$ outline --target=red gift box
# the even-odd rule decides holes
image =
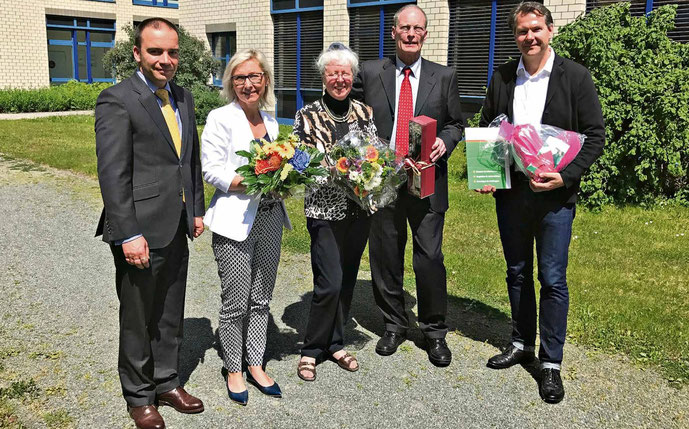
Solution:
[[[425,198],[434,194],[435,186],[435,164],[431,161],[430,157],[437,133],[437,121],[429,117],[423,115],[412,118],[409,122],[409,156],[405,162],[408,173],[408,179],[407,184],[409,194],[416,196],[420,198]]]

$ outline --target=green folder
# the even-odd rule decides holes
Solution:
[[[469,189],[480,189],[487,185],[493,186],[497,189],[511,189],[511,183],[509,165],[510,157],[504,147],[505,141],[498,141],[498,134],[499,128],[494,127],[490,128],[465,128],[465,135],[466,153],[467,163],[468,185]]]

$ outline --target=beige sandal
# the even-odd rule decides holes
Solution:
[[[300,378],[305,381],[314,381],[316,378],[316,364],[311,362],[300,360],[298,366],[297,373]],[[305,375],[304,376],[304,372],[309,372],[312,374],[310,377]]]
[[[357,359],[352,355],[345,351],[345,354],[338,359],[335,359],[336,363],[342,368],[346,370],[351,372],[355,372],[359,370],[359,365]],[[351,366],[352,362],[356,364],[353,368]]]

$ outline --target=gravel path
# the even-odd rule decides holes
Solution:
[[[91,115],[95,114],[93,110],[81,110],[77,111],[68,111],[46,112],[36,112],[14,113],[0,113],[0,120],[10,120],[31,119],[47,117],[56,116],[62,116],[85,115]]]
[[[462,299],[451,300],[449,320],[454,330],[447,338],[455,358],[447,369],[434,368],[414,342],[408,340],[393,357],[381,358],[373,352],[382,327],[373,302],[367,273],[362,273],[355,295],[347,337],[363,368],[358,373],[347,373],[328,361],[318,367],[318,380],[312,384],[299,381],[295,369],[310,299],[310,265],[307,256],[283,254],[272,308],[269,329],[268,369],[286,393],[282,400],[264,397],[251,387],[248,407],[235,406],[226,397],[216,339],[219,286],[208,232],[190,246],[191,251],[181,375],[189,391],[204,399],[207,411],[199,415],[182,415],[167,407],[161,410],[169,428],[316,427],[330,428],[465,427],[643,427],[674,428],[689,427],[689,391],[673,389],[656,371],[640,369],[622,358],[567,345],[564,373],[567,396],[560,405],[546,405],[539,399],[536,382],[524,368],[496,371],[485,368],[485,362],[505,340],[507,321],[487,318]],[[97,183],[91,179],[12,160],[0,159],[0,294],[0,389],[13,382],[34,380],[39,390],[20,399],[5,400],[16,416],[0,422],[0,427],[16,419],[28,427],[132,428],[121,395],[116,369],[118,303],[115,294],[113,261],[106,245],[93,237],[100,207]]]

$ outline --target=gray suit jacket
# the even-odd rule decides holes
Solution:
[[[195,121],[194,103],[190,92],[172,83],[170,87],[182,121],[182,141],[181,156],[177,155],[173,141],[155,96],[142,79],[135,75],[103,91],[98,97],[95,114],[96,150],[98,161],[98,174],[104,206],[96,235],[102,234],[105,242],[114,242],[141,234],[147,239],[150,248],[162,248],[171,242],[178,228],[181,212],[185,207],[187,218],[187,230],[189,237],[193,237],[193,218],[204,215],[204,196],[200,162],[199,141]],[[187,203],[182,202],[182,189]]]
[[[447,172],[447,160],[463,135],[464,124],[455,69],[422,59],[418,93],[413,116],[425,115],[437,120],[437,136],[444,141],[447,151],[436,163],[435,194],[430,197],[431,208],[438,212],[445,212],[448,207]],[[392,136],[396,101],[396,73],[394,57],[363,62],[353,85],[352,97],[359,100],[372,107],[375,125],[381,138],[389,140]]]

